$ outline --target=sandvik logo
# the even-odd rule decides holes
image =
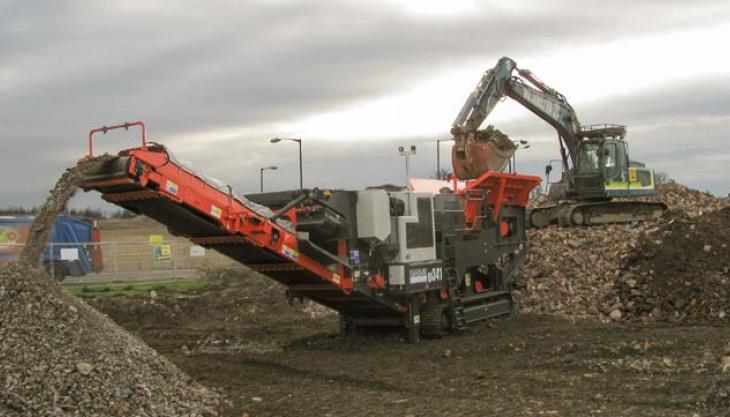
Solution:
[[[418,268],[410,269],[409,272],[410,284],[420,284],[424,283],[429,284],[442,280],[442,268],[438,267],[434,268],[422,267],[424,268]]]

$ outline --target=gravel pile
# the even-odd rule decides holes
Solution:
[[[152,349],[116,325],[108,318],[67,292],[43,271],[35,266],[52,223],[82,177],[83,171],[93,161],[81,165],[81,170],[72,169],[63,176],[52,192],[47,204],[34,223],[28,244],[20,261],[0,265],[0,416],[182,416],[215,415],[218,402],[218,395],[199,385]]]
[[[149,416],[212,415],[217,405],[217,396],[192,380],[152,349],[116,325],[108,318],[66,292],[42,271],[19,263],[11,263],[0,266],[0,400],[0,416],[61,416],[70,415],[93,416]]]
[[[286,304],[282,285],[263,275],[257,273],[243,266],[235,265],[233,266],[217,266],[201,267],[197,269],[200,278],[212,283],[219,288],[228,288],[216,295],[216,309],[223,309],[230,307],[230,313],[235,314],[234,320],[250,320],[252,313],[259,309],[267,311],[267,315],[275,312],[277,316],[288,317],[293,310],[298,314],[303,313],[311,319],[317,319],[331,317],[337,317],[337,312],[307,299],[297,300],[291,304]],[[271,320],[270,316],[265,320]],[[285,311],[279,310],[283,307]]]
[[[584,228],[562,228],[554,226],[528,230],[528,257],[515,278],[513,294],[517,310],[524,313],[555,315],[573,319],[594,319],[602,321],[669,319],[725,319],[730,312],[729,300],[730,288],[728,269],[730,254],[727,250],[730,221],[726,201],[675,183],[669,183],[658,186],[658,195],[647,199],[666,202],[670,209],[659,220],[631,225],[609,225]]]

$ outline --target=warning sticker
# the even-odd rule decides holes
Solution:
[[[354,265],[359,265],[360,263],[360,254],[359,250],[351,250],[349,253],[351,263]]]
[[[179,190],[179,186],[175,183],[167,179],[165,188],[167,192],[171,193],[169,194],[177,195],[177,194]]]
[[[153,235],[149,235],[149,245],[152,246],[160,245],[164,244],[164,236],[162,235],[157,234]]]
[[[211,215],[212,215],[217,218],[220,218],[222,214],[222,210],[216,206],[215,205],[211,205],[211,212],[210,210]]]
[[[282,245],[281,252],[283,254],[290,258],[295,259],[293,260],[298,260],[299,256],[299,252],[294,249],[289,247],[285,245]]]

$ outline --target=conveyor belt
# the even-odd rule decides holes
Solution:
[[[347,275],[350,266],[345,258],[331,257],[324,264],[302,253],[302,241],[295,232],[264,216],[250,203],[223,191],[206,181],[204,177],[188,171],[174,161],[164,147],[154,144],[122,151],[120,156],[104,163],[91,173],[83,188],[100,192],[105,200],[162,223],[174,234],[186,237],[197,244],[217,251],[281,283],[293,294],[309,298],[353,318],[393,324],[401,321],[406,308],[395,300],[378,297],[364,286],[354,286],[352,277]],[[307,250],[312,251],[312,244],[307,244]]]

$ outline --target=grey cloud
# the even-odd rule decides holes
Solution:
[[[606,102],[589,103],[581,117],[584,120],[599,120],[604,117],[636,123],[646,124],[665,121],[678,118],[713,117],[730,115],[730,74],[716,74],[695,79],[690,79],[663,84],[644,91],[639,95],[629,91]]]
[[[605,15],[586,16],[586,7],[539,9],[523,15],[491,11],[487,7],[476,15],[460,19],[436,20],[414,18],[383,7],[369,8],[360,3],[315,1],[303,3],[290,2],[271,5],[224,2],[218,8],[191,6],[191,13],[177,3],[162,3],[159,12],[116,12],[86,3],[68,2],[66,8],[52,7],[47,16],[44,9],[32,8],[28,11],[24,2],[8,7],[5,56],[11,67],[16,56],[30,60],[23,68],[28,77],[40,79],[32,88],[6,89],[3,99],[13,104],[13,110],[3,118],[8,121],[32,111],[41,112],[51,121],[81,116],[91,120],[114,119],[130,113],[153,114],[162,128],[170,131],[266,121],[321,111],[348,101],[391,92],[417,80],[437,66],[457,65],[463,59],[482,55],[487,63],[499,54],[541,50],[564,44],[584,44],[604,37],[617,24],[624,30],[609,35],[613,38],[660,27],[676,19],[656,13],[649,23],[641,15],[645,7],[628,14],[625,9],[608,10]],[[21,24],[12,25],[15,12],[21,14]]]

